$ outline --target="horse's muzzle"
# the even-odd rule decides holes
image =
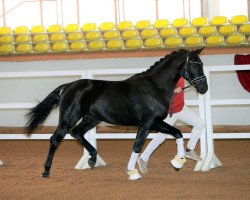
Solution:
[[[195,85],[197,92],[200,92],[198,93],[202,94],[206,93],[208,89],[208,85],[206,80],[202,81],[201,81],[196,85],[195,83]]]

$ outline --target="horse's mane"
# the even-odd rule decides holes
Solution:
[[[164,63],[168,62],[178,55],[182,53],[186,52],[189,50],[181,49],[177,51],[173,51],[169,54],[164,57],[161,58],[157,61],[151,66],[147,70],[140,73],[138,73],[131,77],[131,78],[133,77],[137,77],[143,75],[149,74],[150,73],[159,67],[161,63],[166,62]]]

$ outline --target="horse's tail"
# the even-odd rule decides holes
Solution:
[[[31,134],[32,132],[36,127],[44,122],[52,110],[58,106],[60,98],[60,93],[63,88],[64,90],[65,84],[58,87],[54,90],[41,102],[36,106],[30,109],[26,116],[28,119],[28,121],[26,125],[26,130],[27,134]]]

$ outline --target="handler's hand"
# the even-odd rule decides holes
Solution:
[[[178,87],[174,89],[174,93],[178,93],[177,94],[181,92],[182,92],[182,88],[180,87]]]

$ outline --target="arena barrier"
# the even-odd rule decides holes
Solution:
[[[211,114],[212,106],[219,105],[250,105],[250,99],[212,99],[211,96],[211,90],[214,88],[211,88],[210,80],[210,76],[211,72],[225,72],[239,70],[250,70],[250,65],[228,65],[226,66],[207,66],[204,68],[204,72],[207,78],[209,88],[205,95],[205,102],[206,124],[207,132],[206,130],[207,142],[207,154],[201,169],[203,171],[207,171],[213,168],[218,167],[222,165],[220,161],[215,154],[214,147],[214,139],[250,139],[250,133],[214,133],[213,130],[212,116]]]
[[[222,165],[214,152],[214,139],[221,139],[244,138],[250,138],[250,133],[245,133],[237,134],[229,133],[213,134],[211,115],[211,111],[212,105],[235,105],[250,104],[250,99],[244,99],[240,100],[232,99],[228,99],[212,100],[210,96],[211,87],[205,95],[198,95],[198,100],[187,100],[186,105],[198,105],[200,118],[206,119],[207,126],[207,130],[203,132],[200,141],[201,156],[203,161],[197,162],[194,171],[207,171],[210,169]],[[94,70],[84,70],[62,71],[47,71],[25,72],[0,72],[0,79],[6,78],[43,77],[55,77],[80,76],[82,79],[87,78],[91,79],[96,77],[94,75],[131,75],[147,70],[143,68],[138,68],[134,69],[116,69]],[[86,133],[85,137],[93,146],[97,148],[97,139],[134,139],[136,134],[136,133],[97,133],[95,128]],[[250,65],[236,66],[233,65],[229,66],[208,66],[204,67],[204,71],[208,79],[208,85],[209,81],[210,72],[215,71],[248,70],[250,69]],[[16,134],[0,134],[0,139],[4,140],[5,139],[49,139],[52,134],[33,134],[29,137],[18,133]],[[30,103],[0,103],[0,109],[18,109],[23,108],[27,109],[31,108],[36,104]],[[77,169],[82,169],[89,168],[87,161],[89,157],[88,152],[84,149],[83,155],[75,167]],[[105,163],[99,156],[97,165],[105,165]],[[189,138],[190,134],[188,133],[184,133],[184,138]],[[65,139],[73,139],[68,133]],[[149,134],[148,139],[153,138],[153,134]]]

